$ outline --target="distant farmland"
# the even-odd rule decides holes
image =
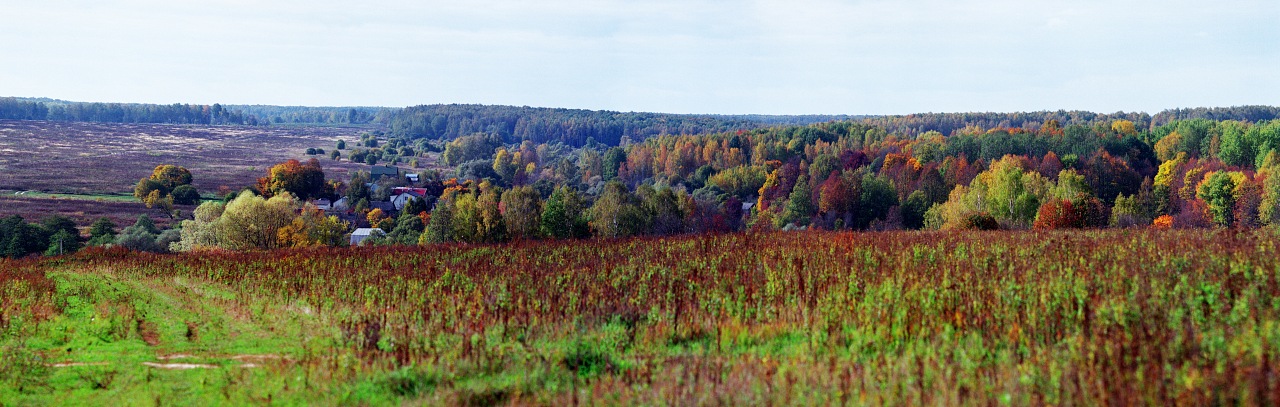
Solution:
[[[0,120],[0,170],[7,174],[0,182],[0,190],[31,190],[55,193],[129,193],[138,179],[145,177],[159,164],[176,164],[190,169],[194,176],[193,185],[203,192],[213,192],[223,185],[236,189],[253,183],[269,166],[291,158],[306,159],[305,150],[311,147],[332,151],[337,139],[356,140],[362,128],[312,127],[263,127],[82,123]],[[345,179],[352,168],[367,168],[364,164],[336,163],[326,156],[320,157],[328,178]]]

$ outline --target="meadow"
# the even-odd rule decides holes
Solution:
[[[6,175],[0,182],[0,189],[22,191],[29,190],[60,194],[131,194],[138,179],[147,177],[155,166],[163,164],[179,164],[195,173],[193,185],[202,192],[211,193],[225,185],[234,190],[254,183],[270,166],[285,160],[304,158],[306,148],[333,149],[338,138],[351,142],[359,139],[360,128],[304,126],[285,126],[263,127],[101,123],[0,120],[0,168]],[[328,177],[332,179],[347,179],[347,171],[368,166],[330,160],[322,157]]]
[[[147,208],[144,204],[131,196],[108,196],[25,193],[20,194],[10,191],[0,191],[0,216],[18,215],[29,221],[37,221],[55,215],[66,216],[77,224],[86,229],[95,221],[104,217],[123,227],[133,224],[141,214],[148,215],[159,227],[166,228],[175,226],[182,219],[171,219],[160,209]],[[189,214],[195,209],[195,205],[174,205],[181,213]]]
[[[505,245],[326,248],[264,252],[213,252],[161,255],[93,248],[65,257],[2,261],[0,273],[0,404],[188,404],[525,405],[532,404],[679,405],[934,405],[1047,404],[1274,405],[1280,402],[1280,284],[1279,237],[1266,230],[1133,230],[1056,232],[778,232],[613,240],[516,242]]]

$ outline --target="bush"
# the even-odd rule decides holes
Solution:
[[[973,214],[966,217],[962,227],[964,229],[981,230],[995,230],[999,229],[999,224],[993,216],[985,212],[983,213]]]

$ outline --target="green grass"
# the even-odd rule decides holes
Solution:
[[[74,200],[100,201],[123,202],[138,202],[138,200],[131,195],[127,194],[80,194],[50,193],[35,191],[0,191],[0,194],[7,196],[19,198],[50,198]]]

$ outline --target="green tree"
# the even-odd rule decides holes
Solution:
[[[402,209],[402,214],[409,214],[416,216],[421,213],[429,211],[429,206],[425,199],[416,197],[412,197],[407,201]]]
[[[788,198],[787,203],[783,210],[781,216],[776,219],[775,226],[779,228],[789,224],[793,224],[797,226],[807,226],[811,217],[815,213],[817,208],[813,203],[812,197],[813,193],[809,185],[807,176],[801,174],[798,178]]]
[[[1264,169],[1266,176],[1263,186],[1262,195],[1262,199],[1258,210],[1260,220],[1265,224],[1275,226],[1280,226],[1280,174],[1276,174],[1276,167],[1268,167]]]
[[[764,185],[768,175],[764,166],[739,166],[726,169],[713,175],[708,179],[708,183],[740,199],[747,200],[758,193]]]
[[[72,234],[64,230],[58,230],[49,238],[49,245],[44,254],[47,256],[53,256],[73,253],[79,250],[81,245],[80,240],[78,235]]]
[[[41,226],[47,233],[52,234],[62,231],[66,232],[69,235],[79,239],[79,233],[75,222],[68,217],[61,215],[52,215],[41,220]]]
[[[45,228],[28,223],[20,216],[14,215],[0,220],[0,248],[3,252],[3,256],[9,258],[19,258],[32,253],[37,253],[47,248],[49,235]]]
[[[903,219],[903,226],[908,229],[921,229],[924,225],[925,214],[932,204],[923,191],[917,190],[909,194],[901,207]]]
[[[426,228],[419,216],[406,212],[402,212],[400,216],[396,219],[395,226],[386,237],[389,242],[397,244],[408,245],[417,244]]]
[[[583,229],[584,223],[581,218],[582,206],[581,199],[575,190],[562,186],[555,189],[548,198],[541,213],[540,228],[543,235],[558,239],[577,237],[581,235],[579,230]]]
[[[419,244],[436,243],[445,243],[453,241],[452,213],[454,208],[453,199],[447,195],[440,198],[431,212],[429,220],[424,233],[419,237]]]
[[[869,227],[873,221],[878,219],[882,220],[886,218],[891,208],[898,205],[898,196],[891,182],[886,179],[868,174],[863,176],[855,221],[855,227],[862,229]]]
[[[163,246],[157,241],[161,232],[150,217],[144,214],[138,217],[134,224],[124,229],[116,238],[114,244],[131,250],[158,253],[163,253],[169,250],[168,246]]]
[[[647,218],[645,222],[648,231],[657,235],[670,235],[685,232],[684,222],[685,214],[680,205],[680,199],[671,188],[664,188],[658,190],[648,189],[647,193],[639,194],[642,200],[643,213]]]
[[[590,222],[590,226],[598,236],[609,238],[632,236],[640,234],[643,230],[644,218],[639,204],[635,196],[628,191],[625,185],[617,181],[613,181],[605,184],[603,191],[588,211]]]
[[[606,182],[617,178],[619,167],[628,160],[625,150],[620,147],[612,147],[607,150],[603,158],[603,178]]]
[[[174,204],[179,205],[194,205],[200,201],[200,196],[198,191],[190,185],[180,185],[172,190],[171,194]]]
[[[506,228],[511,238],[517,240],[535,238],[539,236],[542,205],[540,194],[531,186],[518,186],[502,193],[500,208]]]
[[[487,159],[491,157],[496,149],[501,146],[501,141],[498,137],[485,134],[471,134],[473,135],[459,137],[452,141],[446,143],[444,152],[441,157],[446,166],[456,166],[464,162],[482,159]]]
[[[115,238],[118,233],[116,224],[108,218],[102,216],[90,226],[88,244],[92,246],[102,246],[108,244],[113,243]]]
[[[218,246],[232,250],[273,249],[281,246],[278,235],[279,229],[291,224],[300,204],[290,193],[283,193],[267,199],[250,194],[242,194],[226,206],[221,215],[215,223],[214,229]]]
[[[1217,157],[1224,163],[1232,166],[1246,166],[1254,164],[1256,156],[1254,141],[1246,138],[1247,125],[1237,121],[1223,121],[1218,124],[1220,135],[1220,144]]]
[[[369,185],[369,173],[364,171],[356,171],[352,173],[347,189],[346,196],[349,202],[353,205],[362,200],[367,200],[371,199],[371,191]]]
[[[1208,203],[1213,222],[1219,226],[1228,227],[1234,225],[1233,212],[1235,204],[1235,198],[1234,193],[1237,183],[1231,173],[1223,171],[1219,171],[1208,175],[1199,187],[1197,196]]]
[[[481,191],[476,201],[478,217],[478,234],[482,242],[490,243],[507,241],[508,236],[505,223],[500,209],[500,205],[502,189],[487,182],[483,182],[480,187]]]
[[[452,241],[473,243],[481,241],[480,226],[481,221],[479,211],[477,207],[476,196],[474,193],[459,193],[453,196],[454,207],[452,213]]]
[[[138,181],[134,188],[134,197],[140,201],[144,201],[155,192],[159,196],[167,196],[170,190],[166,188],[163,183],[153,179],[147,178],[143,178]]]
[[[495,154],[493,159],[492,168],[496,174],[500,177],[503,182],[509,185],[514,183],[517,172],[521,170],[515,156],[504,148],[499,148]]]
[[[193,219],[181,221],[180,238],[169,250],[186,252],[203,249],[219,247],[218,238],[215,228],[217,221],[224,211],[227,203],[212,201],[206,201],[193,210]],[[254,195],[242,193],[237,195],[232,201],[246,195]]]

